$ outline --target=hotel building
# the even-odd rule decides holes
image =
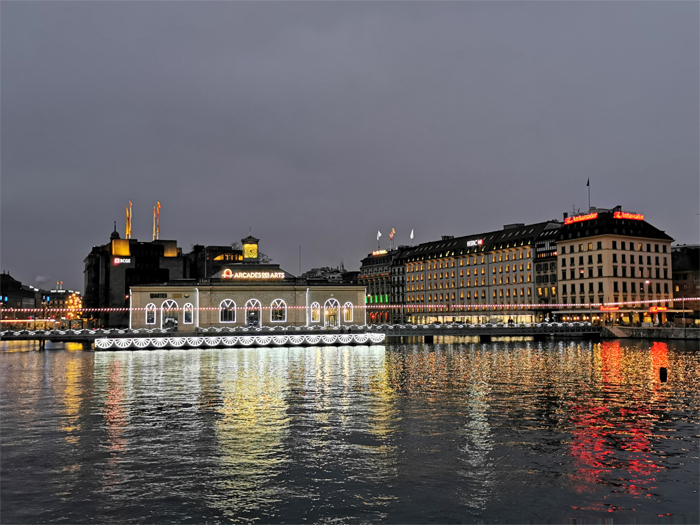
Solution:
[[[559,276],[557,291],[560,303],[576,304],[556,312],[564,319],[622,322],[626,323],[665,322],[667,313],[673,311],[672,293],[671,250],[672,238],[647,222],[641,214],[625,212],[619,206],[612,209],[590,208],[588,213],[570,217],[565,216],[565,222],[557,237],[557,257]],[[662,300],[654,303],[643,303],[649,300]]]
[[[312,283],[302,278],[297,278],[282,269],[276,264],[262,262],[259,257],[259,240],[250,236],[242,240],[243,249],[242,260],[225,262],[217,272],[205,279],[132,286],[130,290],[131,315],[129,321],[130,328],[158,328],[177,327],[184,331],[191,331],[198,327],[251,327],[300,326],[314,327],[365,325],[365,286],[316,280]]]
[[[528,225],[521,223],[505,225],[502,230],[456,238],[452,236],[443,236],[440,241],[422,244],[408,250],[404,257],[406,269],[406,306],[408,321],[416,323],[445,322],[475,322],[498,321],[531,322],[542,316],[535,298],[535,283],[533,279],[533,265],[535,261],[534,245],[543,233],[558,228],[560,223],[552,221]],[[547,232],[547,240],[552,239]]]

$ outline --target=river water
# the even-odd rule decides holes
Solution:
[[[1,419],[1,523],[200,523],[204,522],[315,523],[699,523],[700,352],[697,343],[607,342],[502,343],[476,344],[454,341],[440,344],[339,347],[88,352],[71,345],[50,345],[46,352],[33,351],[27,343],[0,343]],[[668,381],[660,381],[659,368],[668,368]]]

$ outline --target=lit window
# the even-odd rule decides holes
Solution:
[[[183,310],[183,320],[184,324],[192,324],[193,322],[193,317],[194,309],[192,303],[188,303],[184,305]]]
[[[271,316],[270,318],[271,322],[285,322],[287,314],[287,307],[285,302],[281,299],[275,299],[271,304]]]
[[[178,319],[178,306],[176,302],[172,300],[166,300],[161,306],[161,328],[171,323],[177,325]]]
[[[156,321],[156,308],[155,304],[151,303],[149,303],[146,307],[145,313],[146,323],[148,325],[154,325]]]
[[[317,302],[315,302],[311,304],[311,321],[314,322],[319,322],[320,320],[320,304]]]
[[[344,322],[348,323],[353,321],[353,306],[351,302],[346,302],[343,307]]]
[[[234,301],[230,299],[226,299],[220,303],[220,322],[225,323],[232,322],[236,322],[236,305]]]

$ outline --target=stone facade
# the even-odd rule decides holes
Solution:
[[[215,283],[192,285],[167,284],[161,285],[138,286],[131,289],[131,328],[162,328],[176,325],[181,330],[199,327],[235,327],[250,326],[259,327],[282,326],[341,326],[365,324],[365,287],[342,285],[324,285],[308,286],[304,283],[288,282],[247,282],[243,283]]]

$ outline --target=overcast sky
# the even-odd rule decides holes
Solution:
[[[699,3],[683,2],[13,2],[1,2],[1,268],[27,284],[50,287],[62,279],[66,287],[83,289],[83,260],[93,246],[107,243],[114,221],[124,237],[126,203],[133,201],[133,238],[151,240],[152,205],[161,201],[161,239],[176,239],[185,252],[194,244],[230,244],[252,233],[261,239],[261,249],[293,274],[297,274],[299,245],[303,245],[303,270],[342,262],[351,270],[375,247],[377,230],[383,231],[382,247],[387,247],[389,230],[395,227],[397,244],[408,244],[411,228],[415,230],[414,243],[493,230],[514,222],[540,222],[588,205],[586,182],[590,176],[592,205],[636,211],[681,243],[699,243]]]

